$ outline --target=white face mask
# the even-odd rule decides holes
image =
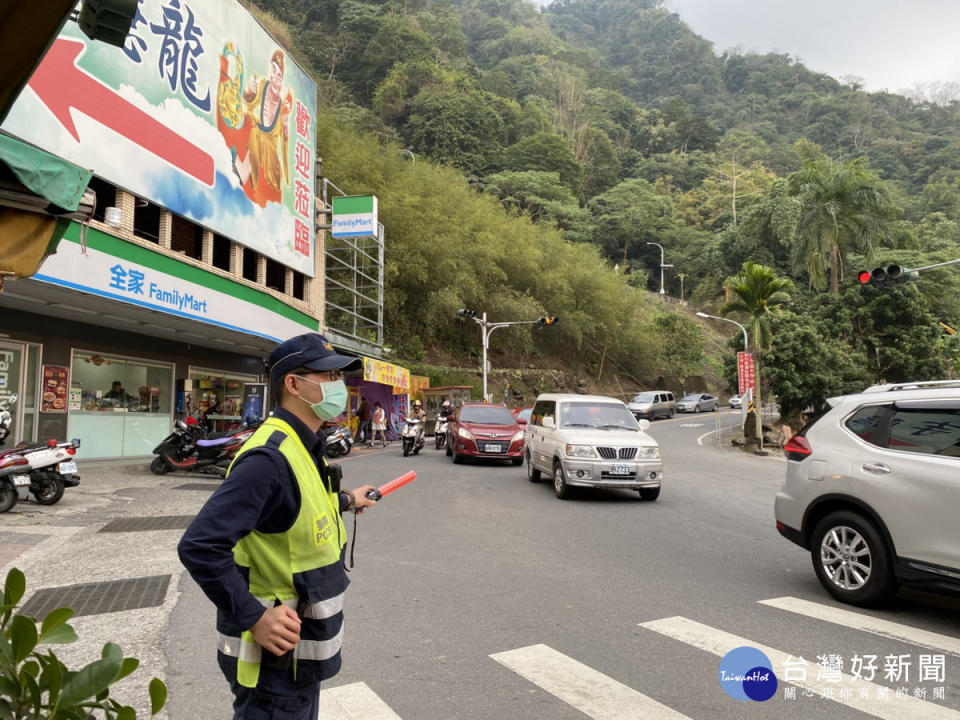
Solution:
[[[348,391],[343,379],[321,383],[316,382],[300,375],[295,376],[307,382],[321,387],[323,392],[323,399],[317,403],[311,403],[301,396],[296,396],[310,406],[318,418],[324,421],[333,419],[343,413],[346,407],[348,396]]]

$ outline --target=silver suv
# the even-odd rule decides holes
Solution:
[[[645,431],[651,425],[647,419],[637,421],[622,401],[610,397],[567,394],[544,394],[537,398],[525,431],[525,455],[528,479],[537,483],[545,472],[552,478],[555,494],[562,499],[569,498],[571,486],[630,489],[638,491],[642,500],[656,500],[660,492],[663,468],[658,445]]]
[[[859,394],[828,399],[824,412],[785,444],[787,463],[786,481],[774,500],[777,531],[811,553],[815,572],[827,591],[840,601],[862,606],[877,604],[892,596],[900,583],[915,585],[927,590],[960,592],[960,382],[933,382],[877,386]]]

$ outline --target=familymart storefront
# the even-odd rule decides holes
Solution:
[[[80,437],[79,460],[146,457],[171,428],[178,413],[200,409],[201,403],[217,397],[222,428],[240,420],[239,401],[252,391],[263,393],[265,359],[276,344],[294,335],[319,329],[317,320],[268,294],[151,249],[90,229],[83,249],[76,224],[34,277],[7,281],[0,305],[0,350],[6,350],[7,385],[21,391],[20,412],[12,439],[28,441]],[[261,414],[268,409],[261,401]]]

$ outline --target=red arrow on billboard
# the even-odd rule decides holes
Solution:
[[[214,184],[214,162],[212,156],[119,96],[116,92],[76,66],[76,59],[85,46],[82,42],[61,38],[57,38],[28,83],[67,131],[79,142],[80,138],[71,115],[71,108],[86,115],[209,186]]]

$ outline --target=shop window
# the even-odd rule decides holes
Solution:
[[[202,258],[203,234],[203,228],[188,220],[177,215],[172,215],[171,236],[171,249],[175,252],[179,252],[198,261]]]
[[[151,455],[154,447],[169,431],[172,421],[172,397],[173,365],[75,350],[72,365],[67,436],[81,438],[83,458],[104,458]]]
[[[105,208],[115,206],[117,188],[110,183],[96,176],[92,176],[87,188],[94,191],[96,198],[93,219],[102,222],[105,220]]]
[[[285,278],[286,268],[278,262],[268,258],[266,261],[266,286],[281,293],[285,292]]]
[[[243,250],[242,277],[252,282],[257,282],[257,262],[259,257],[257,253],[245,247]]]
[[[305,276],[299,272],[293,271],[293,296],[300,301],[305,300]]]
[[[214,234],[213,239],[213,253],[212,262],[213,266],[222,270],[230,272],[230,260],[232,243],[229,239],[220,235]]]
[[[142,199],[138,198],[135,200],[134,219],[134,235],[141,238],[159,244],[160,221],[161,209],[157,206]]]
[[[244,396],[249,384],[260,385],[260,393],[255,395],[260,398],[261,406],[248,408],[247,414],[253,414],[262,417],[263,412],[262,401],[263,397],[262,386],[253,375],[233,374],[220,371],[191,368],[189,376],[193,382],[193,389],[186,401],[185,408],[189,413],[206,414],[216,429],[229,429],[239,424],[244,416]]]

